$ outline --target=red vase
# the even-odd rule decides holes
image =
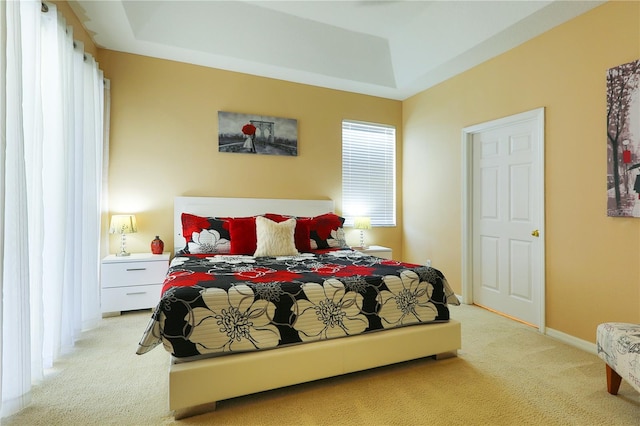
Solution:
[[[158,237],[160,236],[156,236],[154,240],[151,243],[151,250],[153,254],[162,254],[164,249],[164,242]]]

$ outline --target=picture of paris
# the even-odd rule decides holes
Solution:
[[[297,156],[298,147],[297,134],[297,120],[284,118],[218,111],[218,123],[219,127],[218,138],[219,152],[274,155]]]

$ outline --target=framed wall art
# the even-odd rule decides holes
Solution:
[[[623,217],[640,217],[640,59],[607,70],[607,212],[608,216]]]
[[[218,152],[274,155],[297,156],[298,149],[297,120],[286,118],[218,111]]]

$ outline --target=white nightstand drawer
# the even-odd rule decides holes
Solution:
[[[359,251],[365,254],[373,256],[390,260],[392,259],[392,249],[387,247],[381,246],[373,245],[366,248],[358,247],[352,247],[352,249]]]
[[[167,271],[169,263],[169,253],[164,253],[156,256],[150,253],[133,253],[129,256],[121,256],[109,255],[102,260],[101,283],[101,304],[103,313],[111,313],[132,310],[154,308],[160,299],[160,293]]]
[[[160,299],[162,284],[152,284],[154,285],[133,286],[127,287],[103,288],[102,293],[101,308],[102,312],[113,312],[142,309],[156,306]]]
[[[137,261],[139,262],[116,263],[103,263],[102,268],[102,288],[121,287],[150,284],[157,284],[162,283],[167,271],[167,263],[154,261]]]

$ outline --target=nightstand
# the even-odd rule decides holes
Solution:
[[[358,247],[351,247],[352,249],[363,253],[369,255],[391,260],[392,258],[392,250],[391,248],[375,245],[371,245],[366,248]]]
[[[169,265],[169,252],[158,255],[147,253],[133,253],[129,256],[122,256],[110,255],[104,258],[101,263],[101,307],[102,313],[117,313],[123,311],[152,308],[156,306],[159,300],[162,287]]]

